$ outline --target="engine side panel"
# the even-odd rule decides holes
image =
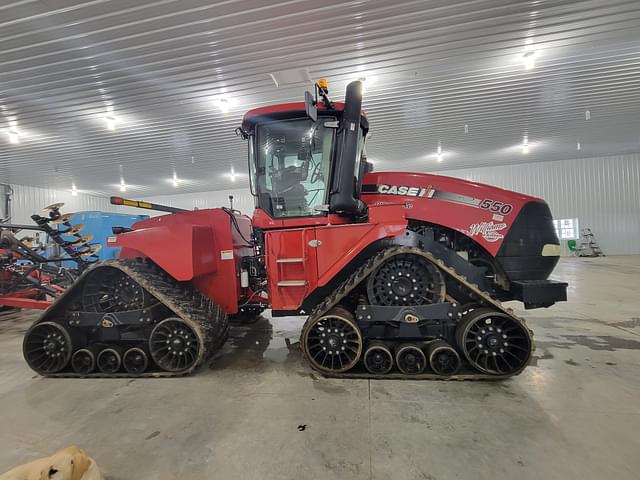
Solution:
[[[305,228],[294,228],[273,230],[265,232],[266,261],[268,274],[269,296],[274,311],[297,311],[308,297],[335,278],[361,252],[380,239],[396,237],[403,234],[407,226],[403,210],[397,206],[382,206],[370,208],[368,223],[344,225],[328,225]]]
[[[406,209],[406,217],[445,226],[464,234],[475,241],[493,256],[497,255],[504,240],[520,211],[528,202],[538,202],[545,203],[541,199],[491,186],[444,176],[401,172],[374,172],[366,175],[363,183],[362,200],[370,206],[379,205],[399,205]]]

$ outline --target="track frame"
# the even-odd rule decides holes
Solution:
[[[317,305],[309,316],[303,327],[300,344],[305,359],[309,359],[304,342],[304,333],[310,324],[343,301],[383,263],[394,256],[410,254],[419,256],[430,262],[440,270],[447,280],[454,282],[458,288],[463,289],[467,298],[471,298],[475,304],[479,306],[492,308],[507,315],[515,322],[521,325],[528,336],[532,347],[527,360],[519,369],[511,373],[503,375],[493,375],[467,369],[453,375],[445,376],[429,373],[424,373],[409,375],[398,373],[390,373],[382,375],[373,375],[365,370],[340,373],[333,373],[317,370],[324,375],[333,378],[399,379],[430,380],[434,379],[443,380],[502,380],[520,374],[528,364],[535,347],[533,339],[533,333],[526,325],[525,320],[517,316],[511,308],[506,307],[499,301],[493,298],[489,292],[483,289],[476,283],[472,283],[463,275],[458,273],[454,267],[449,265],[429,252],[415,246],[397,246],[383,249],[362,265],[323,301]],[[451,299],[455,304],[460,305],[455,299]]]

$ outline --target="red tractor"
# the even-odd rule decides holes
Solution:
[[[398,172],[373,173],[363,151],[369,123],[361,108],[361,82],[349,83],[344,103],[331,102],[324,82],[317,82],[315,96],[307,92],[306,101],[255,109],[247,112],[237,133],[248,141],[250,182],[256,205],[252,219],[227,208],[175,212],[136,223],[132,229],[116,229],[108,244],[122,248],[120,258],[90,267],[25,334],[24,355],[31,368],[45,376],[108,376],[131,375],[166,376],[190,373],[224,344],[229,328],[229,316],[257,314],[270,307],[274,316],[306,315],[300,338],[300,348],[313,369],[331,376],[426,378],[504,378],[520,373],[529,363],[533,348],[532,333],[522,320],[500,302],[519,299],[528,308],[547,307],[566,298],[566,284],[547,279],[559,259],[559,245],[548,206],[540,199],[481,184],[436,175]],[[152,208],[159,206],[114,197],[113,203]]]

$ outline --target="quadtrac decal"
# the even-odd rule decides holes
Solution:
[[[481,236],[485,241],[493,243],[502,240],[505,236],[500,232],[507,227],[507,223],[495,223],[492,221],[488,222],[479,222],[470,225],[467,234],[470,237],[474,237]]]

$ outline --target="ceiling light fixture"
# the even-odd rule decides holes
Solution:
[[[535,55],[536,55],[534,51],[530,51],[523,54],[523,61],[525,68],[525,70],[530,70],[534,68],[535,66]]]
[[[533,40],[530,38],[528,38],[525,43],[524,52],[522,56],[522,60],[525,68],[525,70],[532,70],[535,66],[535,60],[537,53],[533,45]]]
[[[121,192],[125,192],[126,190],[126,185],[124,179],[125,178],[121,178],[120,183],[120,190]]]
[[[176,189],[179,185],[179,180],[178,180],[176,171],[174,169],[173,174],[172,184]]]
[[[232,107],[236,104],[235,100],[228,96],[224,95],[225,96],[221,96],[214,100],[215,105],[220,109],[222,113],[228,113]]]
[[[108,108],[107,106],[107,114],[105,115],[105,119],[107,124],[107,128],[112,131],[115,131],[116,127],[116,118],[113,111],[113,107],[109,106]]]
[[[589,120],[591,119],[591,115],[590,110],[586,110],[585,113],[585,120]]]
[[[20,135],[17,128],[17,124],[16,120],[9,120],[9,128],[7,131],[8,138],[10,143],[14,144],[18,144],[20,140],[20,138],[19,140]]]
[[[370,87],[374,84],[375,78],[374,76],[370,76],[366,77],[358,77],[360,78],[356,79],[362,82],[362,92],[363,96],[366,92],[367,88],[367,86]]]
[[[523,137],[522,152],[524,154],[528,154],[529,152],[528,135],[525,134]]]
[[[233,166],[231,166],[230,171],[230,172],[229,176],[232,182],[235,182],[236,176],[236,174]]]
[[[443,155],[441,143],[442,142],[438,141],[437,150],[437,160],[438,162],[442,162],[443,160]]]
[[[76,196],[78,195],[78,191],[76,187],[75,183],[72,183],[72,187],[71,192],[72,196]]]

